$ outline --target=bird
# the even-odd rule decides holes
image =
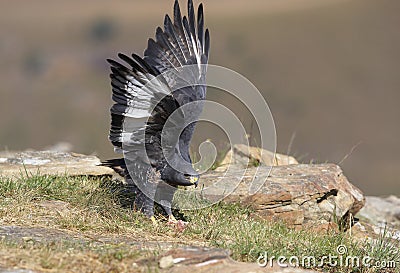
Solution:
[[[182,16],[179,1],[175,0],[172,19],[167,13],[164,19],[164,28],[157,27],[155,39],[150,38],[142,58],[134,52],[130,57],[122,53],[117,54],[120,60],[107,59],[111,69],[112,99],[114,103],[111,108],[111,124],[109,139],[117,153],[122,153],[124,157],[105,161],[102,165],[110,167],[125,178],[126,183],[132,186],[136,195],[132,206],[156,223],[154,215],[154,202],[159,203],[168,216],[168,222],[178,223],[172,212],[172,203],[174,195],[179,186],[197,186],[200,175],[193,167],[189,149],[195,128],[203,109],[207,91],[206,78],[210,46],[210,34],[208,29],[204,30],[204,11],[203,4],[199,4],[196,17],[195,7],[192,0],[187,1],[187,15]]]

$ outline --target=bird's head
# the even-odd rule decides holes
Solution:
[[[161,179],[173,185],[182,186],[193,186],[193,185],[197,187],[199,180],[199,175],[192,167],[191,170],[187,170],[184,172],[178,171],[173,168],[169,165],[167,165],[161,172]]]

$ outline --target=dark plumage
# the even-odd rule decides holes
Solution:
[[[199,175],[192,167],[189,148],[196,122],[201,114],[206,93],[205,79],[210,45],[210,39],[208,30],[204,31],[204,24],[203,5],[199,5],[196,19],[192,0],[188,0],[188,16],[182,17],[178,1],[176,0],[174,6],[174,12],[173,23],[169,15],[165,16],[164,29],[157,27],[155,40],[149,39],[143,58],[135,54],[130,57],[120,53],[119,57],[126,65],[110,59],[111,71],[112,98],[115,103],[111,109],[111,126],[109,138],[116,151],[124,153],[124,158],[106,161],[102,164],[114,168],[118,173],[125,177],[127,183],[134,184],[137,195],[134,205],[149,217],[153,216],[154,201],[160,203],[172,221],[171,203],[177,186],[197,185]]]

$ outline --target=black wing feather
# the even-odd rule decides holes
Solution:
[[[119,52],[118,57],[127,63],[132,67],[134,71],[138,71],[142,73],[146,73],[147,71],[131,58]]]
[[[205,36],[205,44],[204,49],[205,55],[208,59],[210,47],[210,38],[209,31],[210,30],[206,29]]]
[[[182,17],[179,2],[176,0],[174,4],[173,22],[167,14],[164,20],[164,29],[156,28],[155,40],[150,38],[143,58],[135,54],[130,57],[121,53],[117,56],[130,67],[110,59],[106,60],[111,64],[111,82],[113,93],[112,97],[115,103],[111,109],[111,119],[110,140],[116,148],[121,149],[125,133],[131,133],[126,146],[132,154],[144,141],[146,146],[146,152],[152,165],[162,164],[161,139],[161,132],[168,118],[182,105],[191,101],[201,100],[205,98],[205,68],[198,67],[197,71],[192,71],[189,76],[194,79],[186,79],[176,71],[187,65],[194,65],[207,64],[208,60],[210,44],[210,38],[208,29],[204,31],[204,13],[202,3],[197,9],[197,21],[192,0],[188,0],[188,15]],[[125,125],[129,126],[132,119],[148,118],[144,126],[129,132],[123,129]],[[178,110],[177,120],[172,120],[172,124],[178,129],[184,124],[185,114]],[[189,131],[185,130],[185,145],[190,141],[194,128],[192,124]],[[183,82],[197,83],[175,91],[176,85]],[[144,131],[146,136],[144,140],[139,138]],[[176,143],[170,142],[171,150]],[[201,109],[196,109],[195,113],[200,114]]]
[[[196,28],[195,19],[195,15],[194,8],[192,0],[189,0],[188,3],[188,10],[189,22],[190,32],[192,36],[192,37],[196,37],[196,33],[195,26]]]
[[[203,49],[202,52],[204,55],[204,19],[203,10],[203,6],[204,5],[200,4],[198,10],[198,24],[197,22],[198,30],[198,40],[200,43],[201,48]]]

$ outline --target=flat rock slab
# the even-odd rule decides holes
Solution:
[[[15,226],[0,226],[0,239],[10,242],[17,243],[29,242],[36,243],[46,244],[54,242],[67,242],[79,245],[101,246],[111,244],[119,245],[123,244],[127,247],[147,251],[159,250],[166,251],[184,245],[174,242],[143,241],[131,240],[133,239],[125,236],[112,237],[98,236],[93,237],[89,235],[84,236],[80,233],[75,233],[64,230],[60,230],[51,228]]]
[[[0,267],[0,273],[35,273],[35,271],[24,269],[8,269]]]
[[[297,268],[281,268],[276,266],[272,267],[261,267],[255,263],[249,263],[237,262],[231,259],[228,251],[222,249],[190,247],[186,247],[182,248],[174,249],[165,253],[157,258],[158,266],[163,272],[176,273],[183,273],[187,272],[198,273],[214,272],[239,273],[248,273],[252,272],[257,273],[267,272],[282,273],[312,273],[317,271],[306,270]]]
[[[27,173],[29,174],[54,175],[68,175],[72,176],[87,175],[95,176],[112,175],[115,173],[108,167],[99,166],[100,160],[95,156],[91,156],[74,153],[47,151],[26,151],[24,152],[0,152],[0,176],[13,178],[17,177],[18,178]]]
[[[295,226],[323,224],[339,220],[345,223],[363,207],[365,199],[361,191],[349,182],[338,165],[330,164],[310,165],[303,164],[269,167],[249,168],[245,171],[234,171],[218,175],[213,173],[202,176],[203,187],[200,194],[205,198],[212,201],[223,200],[229,202],[237,202],[255,209],[257,216],[273,220],[282,220],[290,225]]]

